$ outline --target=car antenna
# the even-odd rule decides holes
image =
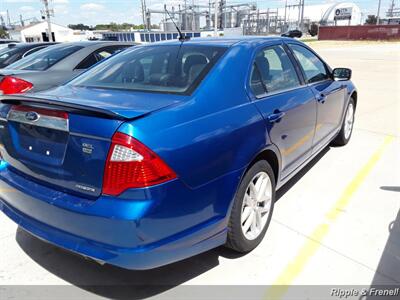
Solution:
[[[169,12],[166,7],[166,4],[164,4],[164,9],[168,15],[170,19],[173,23],[179,34],[179,41],[183,42],[191,39],[190,38],[190,37],[183,35],[182,31],[179,28],[175,22],[174,19]]]

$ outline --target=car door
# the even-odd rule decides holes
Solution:
[[[250,96],[265,119],[266,125],[270,139],[279,149],[281,156],[281,164],[282,168],[281,179],[283,179],[293,171],[307,159],[311,155],[312,141],[314,135],[316,120],[316,103],[315,98],[311,90],[303,83],[298,66],[294,64],[294,59],[289,56],[283,45],[274,45],[262,49],[255,54],[249,81]]]
[[[314,152],[317,151],[328,143],[337,132],[340,127],[344,107],[345,97],[345,85],[339,81],[334,81],[330,71],[326,64],[314,53],[302,45],[296,44],[289,44],[289,48],[291,49],[301,68],[307,85],[312,89],[317,101],[317,122],[316,131],[313,144]]]

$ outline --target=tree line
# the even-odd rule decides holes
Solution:
[[[74,30],[106,30],[115,31],[128,30],[132,29],[135,30],[139,30],[144,29],[144,25],[138,25],[127,23],[125,23],[119,24],[111,22],[113,23],[105,24],[98,24],[94,26],[91,26],[80,23],[81,24],[69,24],[68,27]],[[154,29],[159,29],[159,25],[152,25],[151,28]]]

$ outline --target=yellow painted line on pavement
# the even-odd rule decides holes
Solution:
[[[352,197],[365,180],[381,157],[388,145],[394,140],[394,136],[386,136],[383,142],[370,158],[368,161],[360,170],[344,190],[340,197],[326,215],[326,222],[320,224],[315,229],[308,238],[308,239],[292,262],[289,263],[273,284],[273,285],[267,292],[267,299],[281,299],[295,279],[302,271],[308,262],[321,245],[321,242],[328,233],[331,225],[345,209]]]

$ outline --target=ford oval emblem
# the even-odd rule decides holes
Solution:
[[[27,112],[25,115],[25,119],[29,121],[33,122],[37,121],[40,117],[41,116],[37,113],[32,111],[31,112]]]

